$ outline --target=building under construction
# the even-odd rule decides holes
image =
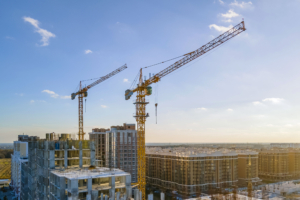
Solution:
[[[297,156],[294,151],[290,153],[288,150],[276,149],[272,149],[270,150],[263,150],[259,152],[259,162],[258,167],[259,173],[259,177],[264,180],[271,181],[277,181],[275,182],[281,181],[288,180],[292,178],[292,175],[289,170],[289,154],[291,155],[290,159],[291,163],[292,164],[294,159],[292,155],[296,155]],[[291,165],[291,170],[294,169]],[[294,168],[298,170],[300,168],[296,167],[298,168]],[[299,159],[298,157],[298,161],[300,161]]]
[[[251,185],[258,185],[261,181],[262,180],[258,178],[258,152],[245,150],[236,150],[236,152],[238,155],[238,185],[243,187],[248,185],[249,181],[253,184]]]
[[[82,141],[76,140],[72,140],[72,136],[68,134],[56,135],[54,133],[46,135],[46,139],[39,139],[35,141],[28,142],[28,164],[22,164],[21,181],[22,188],[21,193],[21,199],[49,199],[49,192],[50,188],[49,181],[50,171],[58,169],[87,168],[91,166],[95,166],[95,151],[94,142],[86,140]]]
[[[235,151],[228,149],[193,148],[186,148],[182,147],[172,148],[162,148],[158,147],[152,148],[148,147],[146,150],[146,166],[147,184],[165,190],[176,191],[187,198],[193,195],[198,195],[203,192],[209,193],[224,188],[232,187],[238,185],[245,186],[250,180],[253,184],[257,184],[260,180],[258,177],[258,153],[256,152],[243,150]],[[249,160],[250,158],[252,164],[248,167]]]
[[[146,148],[146,176],[147,184],[165,190],[176,191],[181,195],[188,197],[199,194],[202,192],[208,192],[216,188],[220,188],[231,187],[237,184],[238,180],[238,173],[237,168],[238,156],[236,152],[228,150],[216,150],[201,148],[165,148],[167,149],[159,148]]]

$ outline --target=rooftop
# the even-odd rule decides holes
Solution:
[[[123,176],[130,175],[130,174],[119,169],[113,169],[102,167],[97,167],[95,169],[91,169],[91,170],[88,169],[84,169],[76,168],[64,170],[54,170],[50,172],[54,174],[55,175],[60,177],[64,177],[68,179],[78,179],[97,178],[105,177],[118,176]]]
[[[224,149],[207,148],[185,147],[168,148],[154,147],[146,147],[146,154],[150,154],[165,155],[183,157],[197,157],[218,156],[236,156],[241,154],[246,155],[257,155],[258,153],[254,151],[242,150],[233,150],[224,148]]]

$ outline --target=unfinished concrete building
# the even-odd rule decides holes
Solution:
[[[228,150],[217,150],[202,148],[165,148],[165,149],[157,147],[158,148],[146,148],[146,176],[147,184],[154,187],[157,187],[163,190],[177,191],[181,196],[188,197],[199,194],[204,191],[205,192],[217,187],[221,188],[230,187],[237,184],[238,180],[238,170],[237,172],[238,155],[236,152]]]
[[[262,180],[258,178],[258,152],[246,150],[237,150],[236,152],[238,155],[238,185],[242,187],[246,187],[249,181],[253,182],[252,183],[252,185],[258,185],[261,181]]]
[[[89,134],[89,139],[95,142],[95,152],[96,160],[98,160],[99,161],[98,166],[102,166],[102,167],[106,166],[106,162],[105,164],[106,158],[106,132],[111,130],[109,129],[100,128],[96,128],[91,130],[93,131],[90,133]]]
[[[22,189],[21,196],[26,196],[30,199],[49,199],[49,179],[50,171],[56,169],[86,168],[91,166],[95,166],[95,151],[94,142],[86,140],[85,141],[69,140],[70,136],[62,134],[62,135],[56,138],[51,136],[46,139],[29,142],[28,165],[24,167],[24,169],[21,176],[28,177],[27,180],[29,186],[27,191]],[[26,179],[21,178],[25,183]]]
[[[50,178],[50,200],[85,199],[90,199],[95,200],[102,199],[126,199],[131,198],[131,179],[130,174],[118,169],[100,168],[93,167],[84,170],[80,169],[64,170],[55,170],[51,171]]]
[[[289,151],[287,150],[276,149],[272,149],[270,150],[263,150],[259,152],[259,168],[258,166],[259,172],[259,177],[264,180],[273,181],[280,181],[287,180],[291,179],[292,175],[289,172]]]

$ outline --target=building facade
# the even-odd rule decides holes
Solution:
[[[251,180],[252,184],[253,185],[258,185],[261,181],[262,180],[258,178],[258,152],[252,151],[242,150],[238,150],[240,151],[236,151],[238,155],[238,185],[242,187],[246,187]]]
[[[98,166],[104,166],[110,168],[118,168],[127,172],[131,174],[132,182],[135,183],[137,182],[137,132],[135,129],[135,124],[130,124],[124,123],[123,126],[111,126],[111,129],[97,128],[93,129],[91,133],[89,133],[90,140],[94,141],[95,145],[96,159],[102,163]]]
[[[289,152],[288,150],[276,149],[272,149],[270,150],[263,150],[259,152],[259,168],[258,166],[259,173],[259,177],[264,180],[273,181],[281,181],[288,180],[292,178],[292,176],[289,172]]]
[[[214,150],[202,148],[146,148],[146,176],[147,184],[154,187],[157,187],[164,190],[176,191],[183,196],[188,197],[199,194],[202,192],[208,192],[216,188],[221,188],[230,187],[237,184],[238,180],[238,172],[237,168],[238,160],[238,154],[235,152],[227,150]]]
[[[11,186],[12,186],[16,196],[20,199],[21,185],[21,171],[22,163],[27,163],[28,161],[28,142],[18,141],[14,141],[13,148],[14,146],[14,151],[12,155],[11,156]]]
[[[137,132],[135,129],[135,124],[123,124],[123,126],[112,126],[110,131],[107,131],[106,138],[106,167],[113,168],[118,168],[123,170],[131,174],[132,181],[133,183],[137,182]]]

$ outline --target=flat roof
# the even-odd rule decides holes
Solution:
[[[102,178],[116,176],[123,176],[130,175],[130,174],[119,169],[113,169],[102,167],[97,167],[94,169],[90,169],[92,170],[86,169],[82,169],[78,168],[76,169],[58,170],[54,170],[50,172],[55,175],[60,177],[64,177],[68,179],[79,179],[98,178]]]

